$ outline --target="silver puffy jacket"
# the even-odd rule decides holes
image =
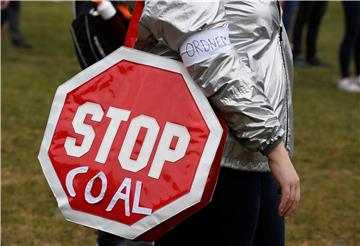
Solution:
[[[278,2],[269,0],[231,1],[156,1],[150,0],[145,2],[140,22],[137,49],[176,59],[183,59],[193,80],[200,86],[214,108],[219,111],[229,126],[230,132],[224,152],[222,166],[249,171],[269,171],[267,160],[264,155],[270,152],[280,141],[284,142],[291,157],[293,150],[292,100],[292,84],[293,76],[291,51],[286,33],[282,27],[281,12]],[[188,61],[188,57],[197,54],[199,58]],[[205,54],[211,48],[215,48],[213,52]],[[227,39],[224,29],[229,34]],[[221,38],[216,37],[217,33]]]

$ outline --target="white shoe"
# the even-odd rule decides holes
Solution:
[[[355,77],[354,81],[360,88],[360,75],[356,77]]]
[[[353,79],[349,78],[344,78],[340,80],[339,80],[337,84],[338,85],[338,89],[342,91],[353,93],[360,93],[360,83],[360,78]],[[359,80],[359,81],[355,81],[358,80]]]

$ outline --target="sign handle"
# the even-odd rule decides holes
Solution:
[[[126,37],[124,46],[130,48],[134,48],[135,44],[137,40],[138,30],[138,26],[142,12],[144,5],[144,1],[136,1],[135,7],[130,22]]]

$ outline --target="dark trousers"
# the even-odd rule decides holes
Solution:
[[[291,1],[284,1],[283,14],[283,19],[282,17],[283,23],[285,28],[288,33],[290,32],[290,28],[292,25],[293,15],[298,5],[298,1],[294,0],[289,0]]]
[[[6,9],[2,10],[1,13],[1,27],[7,20],[9,24],[9,29],[11,37],[12,42],[20,41],[23,39],[22,34],[20,28],[20,1],[11,1]]]
[[[309,61],[316,57],[316,46],[318,35],[320,29],[320,25],[327,8],[327,1],[300,1],[294,27],[293,38],[293,46],[294,44],[293,53],[295,59],[302,51],[302,39],[303,29],[307,26],[306,46],[306,50],[305,59]]]
[[[351,59],[352,55],[354,55],[356,74],[358,77],[360,74],[360,2],[356,1],[343,1],[344,14],[345,20],[345,32],[339,49],[340,53],[339,55],[340,63],[341,74],[343,78],[350,77],[350,67]]]
[[[217,186],[211,203],[199,212],[186,220],[170,231],[154,244],[157,246],[175,246],[179,245],[194,246],[202,245],[211,246],[280,246],[284,245],[284,220],[277,214],[280,197],[277,184],[273,177],[270,173],[260,173],[239,171],[226,168],[222,168],[220,174]]]
[[[97,234],[97,246],[121,246],[125,245],[125,239],[106,232],[100,231],[98,229]]]

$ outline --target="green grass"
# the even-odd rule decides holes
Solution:
[[[47,120],[52,99],[57,86],[78,72],[80,68],[75,57],[70,35],[71,3],[31,2],[24,2],[22,7],[23,13],[22,26],[26,37],[34,46],[31,51],[17,50],[10,46],[7,28],[3,29],[5,33],[2,37],[2,174],[2,234],[1,241],[6,245],[94,245],[95,235],[93,230],[65,221],[57,208],[56,202],[46,182],[37,158],[40,144]]]
[[[53,96],[58,85],[80,71],[73,48],[69,30],[72,12],[70,3],[48,2],[24,2],[22,7],[23,15],[22,24],[25,35],[34,46],[31,51],[17,50],[10,46],[7,28],[3,29],[1,49],[2,106],[2,229],[1,242],[5,245],[94,245],[95,237],[94,230],[65,221],[57,208],[56,202],[46,182],[37,157]],[[294,162],[302,180],[302,200],[296,215],[287,222],[287,245],[344,245],[348,246],[360,244],[360,124],[360,96],[338,92],[335,83],[339,73],[337,61],[338,49],[343,30],[341,2],[329,2],[329,9],[322,26],[319,43],[319,55],[332,64],[331,68],[296,69],[296,76],[294,98],[296,138],[296,153]]]
[[[338,58],[338,49],[343,33],[342,10],[340,2],[330,2],[328,11],[322,26],[318,48],[320,57],[331,63],[332,68],[317,68],[297,69],[295,73],[295,88],[294,99],[295,121],[295,139],[296,153],[294,162],[301,177],[302,193],[302,201],[295,217],[287,222],[287,241],[289,245],[360,245],[360,229],[359,214],[360,194],[359,190],[360,180],[360,95],[352,95],[337,91],[335,82],[339,77]]]

